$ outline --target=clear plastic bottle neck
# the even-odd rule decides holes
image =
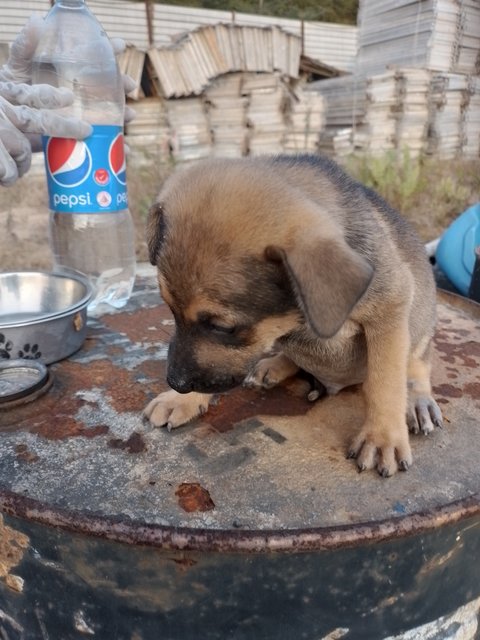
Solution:
[[[80,9],[85,7],[85,0],[55,0],[55,6],[58,6],[67,8]]]

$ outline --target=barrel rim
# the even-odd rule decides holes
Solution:
[[[408,536],[422,534],[480,515],[480,492],[431,510],[396,516],[376,522],[312,528],[279,530],[207,529],[167,526],[122,516],[99,515],[91,512],[82,512],[44,504],[34,499],[16,494],[7,490],[0,490],[0,512],[38,524],[59,528],[66,531],[133,545],[148,546],[172,551],[225,552],[262,553],[269,552],[295,553],[342,549],[403,538]]]

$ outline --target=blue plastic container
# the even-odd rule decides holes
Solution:
[[[436,251],[436,259],[440,268],[448,278],[463,295],[468,296],[475,263],[475,248],[480,245],[480,202],[465,211],[449,226],[442,236]]]

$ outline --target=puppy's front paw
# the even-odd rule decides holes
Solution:
[[[435,400],[429,395],[425,395],[418,393],[410,392],[409,397],[409,402],[407,412],[407,424],[410,431],[415,434],[422,433],[426,436],[433,431],[434,427],[443,427],[443,420],[441,411]]]
[[[406,471],[412,465],[412,456],[406,426],[400,426],[396,429],[391,427],[382,429],[368,424],[363,425],[361,431],[353,440],[348,453],[348,458],[355,458],[359,471],[376,468],[381,477],[389,477],[395,474],[398,469]]]
[[[150,422],[153,426],[158,427],[166,426],[169,431],[186,423],[207,411],[212,395],[193,392],[185,394],[181,394],[173,390],[170,390],[160,394],[149,403],[144,409],[143,414]]]
[[[272,388],[293,375],[298,372],[298,367],[291,360],[281,353],[271,357],[267,357],[262,359],[257,362],[254,369],[245,379],[244,385],[250,388],[259,388],[268,389]]]

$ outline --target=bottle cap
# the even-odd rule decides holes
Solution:
[[[17,359],[13,360],[0,360],[0,409],[7,408],[7,405],[17,404],[18,401],[27,402],[36,398],[49,387],[49,375],[47,367],[41,362],[24,359]]]

